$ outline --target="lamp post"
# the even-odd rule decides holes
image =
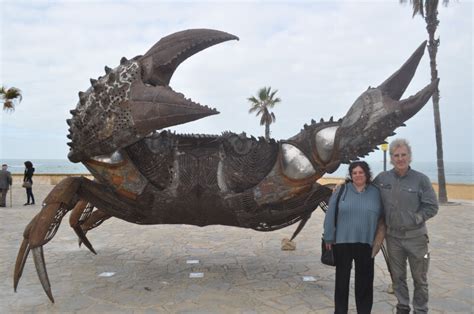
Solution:
[[[386,156],[388,148],[388,144],[386,143],[384,143],[380,145],[381,149],[382,149],[384,158],[383,161],[383,170],[386,171],[386,158],[387,160]]]
[[[393,287],[393,280],[391,266],[386,249],[384,244],[382,243],[381,247],[382,253],[386,262],[389,273],[392,280],[392,281],[388,286],[387,292],[391,294],[395,293],[394,292]],[[383,152],[384,159],[383,160],[383,171],[386,171],[387,156],[386,158],[388,147],[388,143],[384,143],[380,145],[380,147]]]

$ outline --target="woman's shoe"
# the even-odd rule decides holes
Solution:
[[[31,205],[29,204],[31,203],[27,203],[23,204],[23,206]]]

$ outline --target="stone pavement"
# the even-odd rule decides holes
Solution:
[[[269,233],[222,226],[198,227],[183,225],[139,226],[112,218],[87,235],[99,254],[95,256],[85,248],[78,248],[76,235],[68,224],[67,215],[57,234],[43,249],[56,304],[50,303],[41,286],[30,254],[16,293],[12,289],[12,274],[24,227],[40,209],[39,203],[51,189],[52,185],[35,185],[34,191],[38,203],[34,206],[22,206],[26,198],[24,190],[18,187],[13,189],[13,207],[0,208],[0,313],[106,313],[306,313],[333,313],[334,269],[319,262],[323,215],[322,211],[317,210],[296,240],[297,251],[280,251],[280,240],[291,235],[297,225]],[[439,214],[429,222],[432,258],[429,272],[431,313],[474,313],[474,267],[473,234],[474,203],[460,200],[458,204],[441,207]],[[395,297],[386,292],[390,279],[382,255],[376,257],[373,313],[394,313]],[[350,302],[351,313],[356,313],[352,282]],[[190,278],[190,273],[203,273],[203,278]],[[303,281],[303,276],[313,276],[316,281]],[[188,264],[189,260],[198,260],[198,264]],[[109,272],[111,277],[99,276]]]

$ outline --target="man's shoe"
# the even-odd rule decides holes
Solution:
[[[35,205],[35,203],[33,202],[29,205]]]
[[[23,206],[31,205],[29,204],[31,203],[27,203],[23,204]]]

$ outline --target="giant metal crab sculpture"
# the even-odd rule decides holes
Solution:
[[[14,286],[15,292],[28,255],[32,252],[39,279],[50,300],[54,303],[43,255],[43,246],[53,238],[65,214],[71,210],[70,224],[82,242],[95,254],[94,250],[85,233],[112,216],[137,224],[187,224],[201,226],[217,224],[267,231],[279,229],[300,221],[296,234],[321,202],[327,201],[332,190],[315,182],[327,172],[333,172],[342,163],[347,163],[369,153],[398,127],[420,110],[431,96],[438,82],[434,82],[406,100],[399,101],[415,72],[427,43],[422,44],[401,68],[377,88],[370,88],[358,98],[344,117],[338,121],[313,121],[290,139],[279,141],[249,138],[242,134],[224,133],[220,136],[198,135],[179,135],[165,131],[157,134],[156,130],[217,114],[216,110],[198,104],[171,89],[168,84],[178,65],[193,54],[218,43],[239,38],[233,35],[215,30],[198,29],[179,32],[163,38],[144,55],[128,60],[124,58],[115,69],[105,68],[106,74],[97,80],[91,79],[92,86],[85,92],[79,92],[80,101],[67,122],[70,127],[70,151],[68,158],[73,162],[82,162],[90,171],[96,181],[80,177],[67,178],[59,183],[45,198],[42,209],[25,228],[14,271]]]

